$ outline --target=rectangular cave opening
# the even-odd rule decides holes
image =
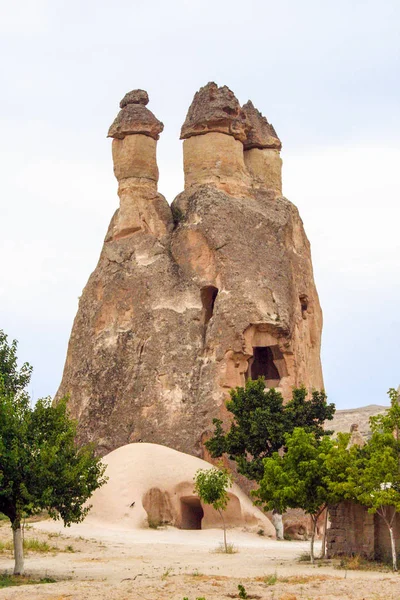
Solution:
[[[198,530],[202,529],[201,524],[204,514],[199,498],[192,496],[184,497],[180,498],[181,518],[181,529],[192,530]]]
[[[249,361],[248,377],[255,381],[260,377],[264,377],[267,387],[275,387],[279,386],[281,377],[275,362],[277,360],[283,360],[283,356],[278,346],[257,346],[253,348],[253,356]]]

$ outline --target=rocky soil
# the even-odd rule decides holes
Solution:
[[[400,577],[388,572],[337,570],[329,563],[313,567],[297,560],[309,548],[306,542],[278,542],[236,530],[229,530],[228,539],[235,544],[238,552],[230,555],[215,553],[222,531],[141,530],[127,535],[126,531],[83,524],[65,531],[56,523],[50,521],[37,524],[26,532],[27,536],[45,540],[59,548],[46,554],[29,553],[25,560],[28,573],[37,578],[46,576],[57,579],[56,583],[0,589],[0,598],[6,600],[134,600],[175,600],[203,598],[214,600],[226,598],[238,598],[238,585],[243,584],[250,598],[265,600],[399,600]],[[13,561],[10,554],[0,554],[0,567],[2,572],[12,572]],[[0,541],[12,539],[9,527],[3,524],[0,528]],[[60,549],[71,546],[74,551],[66,552]]]

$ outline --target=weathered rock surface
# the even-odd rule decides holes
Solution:
[[[281,150],[282,146],[281,142],[274,128],[262,114],[261,112],[256,109],[250,99],[242,108],[250,125],[248,129],[246,138],[243,145],[245,150],[256,148],[262,149],[267,148]]]
[[[120,447],[104,457],[103,461],[107,465],[106,474],[108,481],[103,487],[95,492],[90,500],[92,507],[87,520],[96,521],[128,529],[137,529],[164,524],[184,529],[203,529],[221,527],[220,515],[209,505],[203,504],[194,492],[194,477],[197,469],[208,469],[212,466],[200,459],[157,444],[136,443]],[[229,499],[224,516],[226,527],[245,527],[256,531],[262,528],[267,536],[275,538],[275,531],[270,521],[251,501],[235,483],[228,491]]]
[[[219,87],[213,82],[209,82],[206,86],[202,87],[195,95],[181,130],[181,139],[186,139],[190,137],[212,132],[217,132],[231,135],[243,143],[246,139],[249,126],[246,116],[233,92],[227,86]]]
[[[126,135],[141,134],[149,136],[155,140],[159,140],[159,135],[163,130],[163,125],[146,106],[149,100],[147,92],[143,90],[133,90],[125,95],[120,104],[121,109],[108,131],[108,136],[117,139],[124,139]]]
[[[69,393],[71,414],[79,420],[79,436],[82,441],[95,441],[102,455],[130,442],[144,441],[166,445],[201,457],[205,456],[203,442],[212,430],[212,417],[229,418],[224,404],[230,388],[244,384],[246,377],[266,376],[266,385],[278,387],[288,399],[293,385],[305,384],[309,388],[323,388],[320,354],[322,316],[313,277],[309,243],[296,207],[282,196],[267,174],[258,178],[246,167],[245,156],[249,152],[280,152],[271,148],[245,150],[236,132],[241,121],[239,104],[230,90],[209,84],[194,98],[201,118],[190,117],[190,136],[184,143],[185,189],[170,206],[157,191],[158,170],[155,160],[156,140],[139,132],[113,140],[114,171],[119,181],[120,206],[110,224],[98,264],[82,294],[69,345],[63,378],[57,397]],[[207,152],[194,148],[200,138]],[[215,117],[215,102],[222,115],[219,122]],[[233,143],[235,155],[229,155]],[[183,131],[189,132],[188,120]]]
[[[357,431],[364,439],[368,439],[370,432],[369,420],[371,416],[375,416],[384,413],[388,407],[380,405],[368,405],[368,406],[351,409],[338,410],[336,411],[333,419],[325,424],[325,428],[337,432],[350,433],[353,423],[358,425]]]

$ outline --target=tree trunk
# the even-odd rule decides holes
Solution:
[[[218,511],[221,517],[223,525],[224,541],[224,545],[225,553],[229,552],[228,551],[227,547],[226,534],[226,530],[225,523],[221,510]]]
[[[283,523],[282,514],[275,510],[273,510],[272,519],[271,519],[273,524],[276,531],[276,535],[277,539],[282,540],[284,539],[284,528]]]
[[[322,542],[321,554],[320,558],[325,560],[326,554],[326,538],[327,534],[328,514],[328,508],[325,509],[324,528]]]
[[[314,543],[317,525],[317,523],[318,517],[316,517],[312,516],[312,521],[313,525],[311,538],[310,547],[310,556],[311,564],[314,564]]]
[[[390,536],[392,555],[393,567],[393,571],[397,571],[398,570],[397,565],[397,558],[395,541],[393,532],[393,528],[390,524],[389,529]]]
[[[14,571],[14,575],[24,575],[24,563],[23,542],[20,519],[17,519],[12,523],[13,537],[14,556],[15,562]]]

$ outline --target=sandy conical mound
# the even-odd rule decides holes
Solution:
[[[194,493],[193,477],[198,469],[208,469],[213,466],[200,459],[161,445],[145,443],[136,443],[123,446],[106,455],[103,459],[107,466],[106,474],[110,479],[101,489],[97,490],[91,499],[92,507],[89,518],[116,526],[123,526],[129,528],[143,528],[164,523],[184,529],[197,529],[221,526],[220,516],[210,506],[202,505]],[[233,485],[229,492],[230,498],[227,509],[224,514],[226,523],[229,527],[246,527],[263,529],[266,535],[275,537],[275,530],[268,518],[253,504],[237,485]]]

